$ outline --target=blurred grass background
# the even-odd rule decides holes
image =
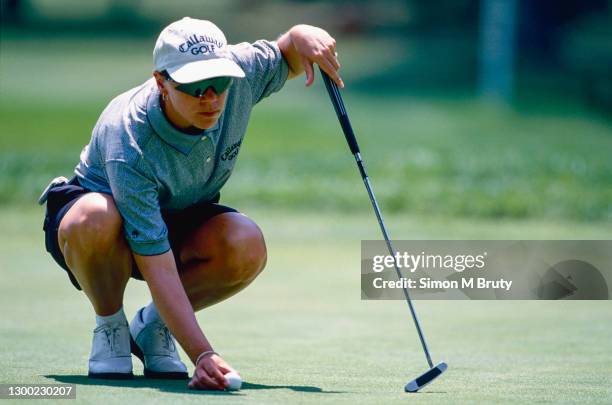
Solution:
[[[509,104],[487,102],[478,96],[474,66],[476,44],[471,13],[474,1],[440,9],[464,11],[455,18],[436,16],[445,23],[437,32],[420,2],[377,2],[384,11],[364,2],[291,2],[269,1],[259,4],[237,1],[207,3],[207,12],[196,12],[196,2],[171,6],[154,1],[76,3],[65,1],[26,1],[20,23],[3,24],[0,46],[0,207],[32,204],[51,177],[70,174],[100,112],[112,97],[146,80],[151,72],[151,51],[159,27],[185,14],[213,19],[225,30],[230,42],[276,37],[295,22],[306,21],[325,27],[337,38],[343,76],[347,86],[343,94],[376,191],[386,212],[461,218],[524,218],[606,223],[612,222],[612,129],[609,115],[590,105],[587,97],[576,83],[585,79],[539,62],[518,64],[515,94]],[[369,212],[370,206],[321,82],[306,90],[300,77],[288,83],[282,91],[257,106],[233,176],[223,191],[223,200],[244,209],[262,207],[290,210]],[[363,21],[367,12],[372,18],[368,25]]]

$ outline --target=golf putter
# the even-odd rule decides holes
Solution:
[[[375,197],[363,162],[361,158],[359,147],[355,136],[339,90],[337,86],[324,71],[320,69],[322,77],[348,144],[351,151],[354,156],[363,181],[366,188],[377,218],[389,252],[394,259],[394,266],[398,277],[401,281],[403,277],[398,265],[395,251],[392,245],[379,207]],[[407,288],[403,287],[402,289],[411,314],[430,369],[415,379],[406,384],[404,388],[406,392],[416,392],[431,382],[446,370],[448,366],[443,362],[435,366],[432,362],[428,347],[423,334]]]

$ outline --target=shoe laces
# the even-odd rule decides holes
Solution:
[[[120,339],[119,332],[121,329],[126,328],[126,324],[120,323],[109,323],[98,326],[94,331],[95,333],[100,332],[104,332],[108,344],[112,353],[115,351],[115,347],[119,346],[118,339]]]
[[[164,323],[156,322],[157,333],[162,337],[164,345],[165,348],[170,351],[173,352],[175,351],[175,346],[173,338],[169,330],[165,324]]]

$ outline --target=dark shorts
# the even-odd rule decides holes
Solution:
[[[78,179],[75,177],[67,183],[55,186],[50,190],[47,198],[46,211],[43,228],[45,235],[45,241],[46,249],[57,263],[66,271],[72,283],[77,289],[81,290],[80,285],[68,267],[59,246],[58,237],[58,231],[61,221],[68,211],[80,197],[91,191],[84,188],[79,184]],[[203,203],[192,206],[180,211],[162,211],[162,216],[168,229],[168,236],[173,253],[177,262],[177,266],[181,266],[178,257],[184,238],[207,221],[217,215],[229,212],[238,212],[235,209],[219,204],[219,193],[211,202]],[[143,280],[142,275],[134,262],[131,278]]]

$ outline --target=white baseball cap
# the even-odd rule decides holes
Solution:
[[[155,69],[160,72],[166,70],[172,79],[179,83],[189,83],[216,77],[225,76],[243,78],[245,74],[238,64],[233,61],[227,50],[227,41],[225,35],[216,25],[209,21],[184,17],[183,19],[173,22],[161,31],[156,43],[153,53]]]

